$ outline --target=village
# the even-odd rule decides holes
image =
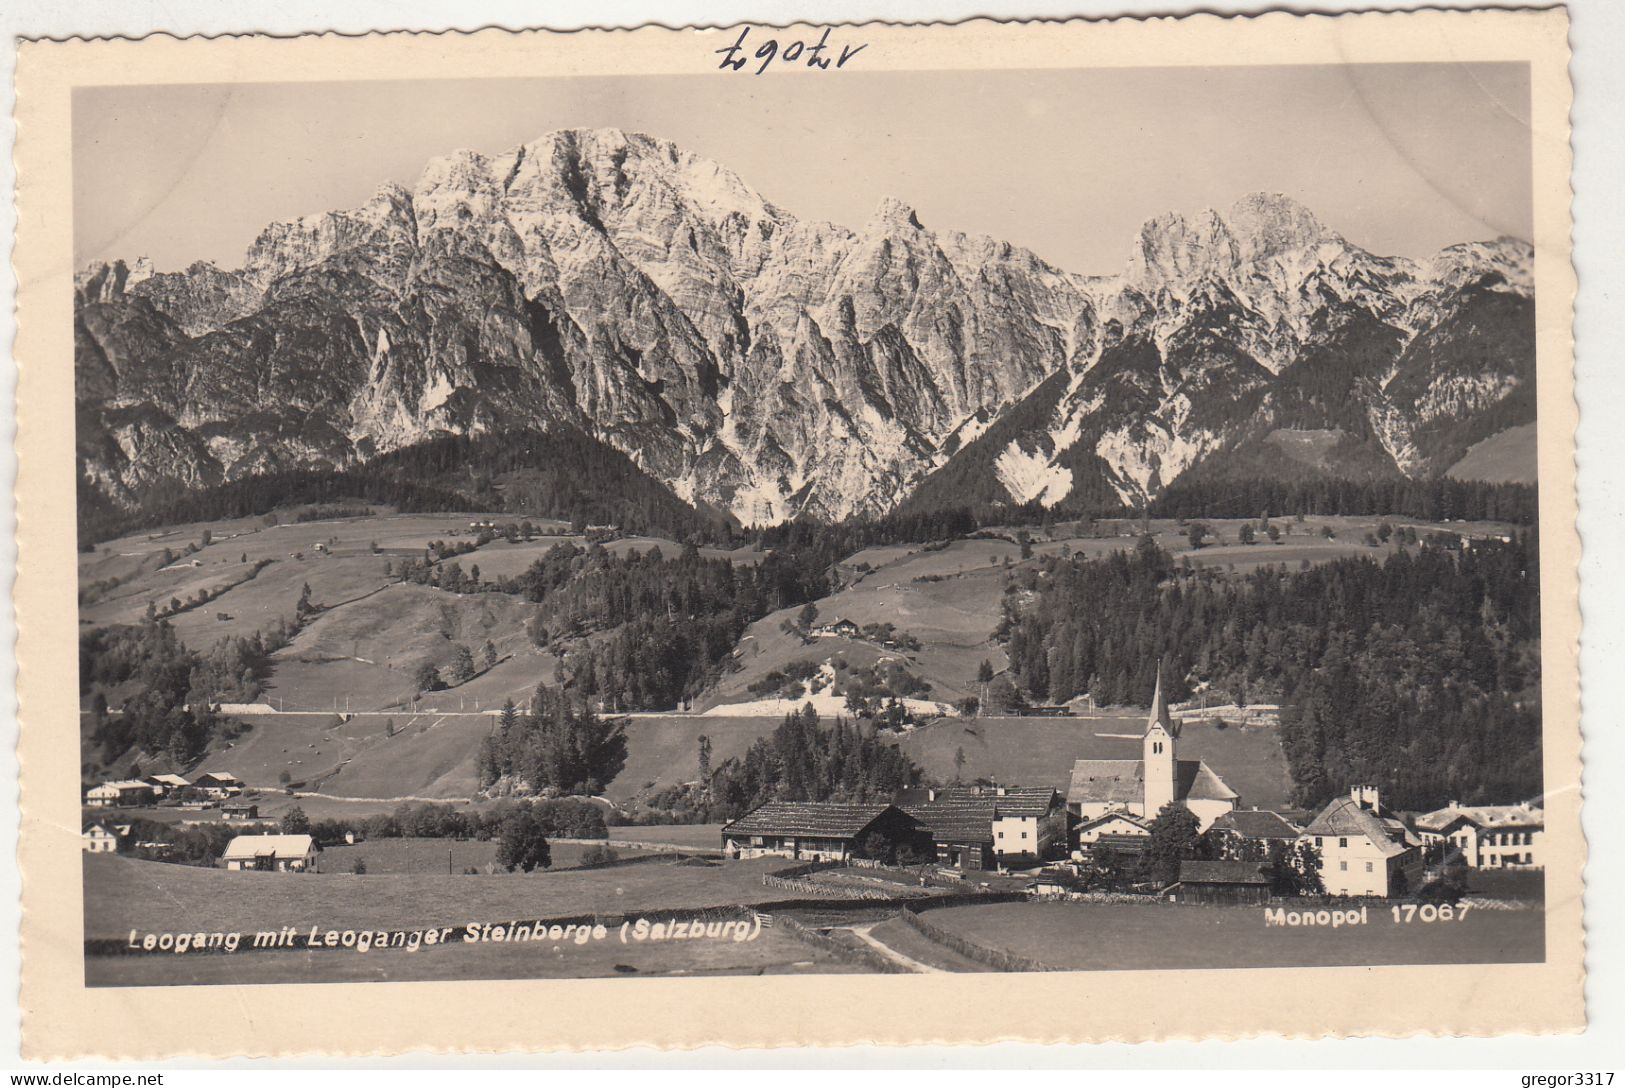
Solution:
[[[1205,908],[1265,925],[1271,907],[1290,906],[1311,922],[1330,907],[1378,903],[1422,904],[1430,919],[1462,903],[1504,911],[1533,911],[1542,867],[1543,810],[1536,802],[1449,806],[1429,812],[1399,813],[1384,805],[1380,784],[1356,784],[1315,812],[1251,806],[1203,759],[1181,758],[1182,723],[1163,700],[1160,678],[1135,759],[1075,759],[1067,789],[986,782],[906,787],[886,802],[768,801],[710,833],[704,828],[615,828],[602,847],[571,854],[584,840],[554,835],[553,857],[578,859],[539,879],[566,882],[575,867],[629,873],[633,862],[699,865],[716,874],[710,896],[701,889],[662,911],[658,886],[650,891],[645,918],[675,910],[735,911],[749,919],[781,919],[777,932],[814,944],[842,969],[915,971],[965,969],[1034,970],[1069,966],[1066,955],[1046,959],[1052,938],[1022,949],[957,933],[935,922],[1030,904]],[[366,847],[354,830],[325,850],[315,833],[262,817],[255,791],[229,772],[211,772],[195,778],[164,774],[100,784],[85,794],[84,852],[170,861],[167,843],[133,839],[128,818],[168,799],[199,823],[233,831],[209,865],[256,880],[344,870],[323,860]],[[560,917],[628,918],[583,902]],[[1080,935],[1092,933],[1095,917],[1080,913],[1072,919]],[[742,895],[740,880],[722,876],[733,867],[760,892]],[[1483,883],[1501,873],[1529,875],[1515,883]],[[1067,922],[1052,913],[1045,916],[1046,931]]]

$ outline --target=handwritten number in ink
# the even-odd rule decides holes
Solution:
[[[760,62],[753,74],[760,75],[776,60],[782,63],[795,63],[805,58],[805,67],[826,70],[832,65],[838,70],[867,47],[867,43],[840,46],[839,56],[834,61],[823,55],[830,46],[830,29],[825,27],[819,40],[811,46],[800,40],[791,41],[782,47],[777,39],[768,39],[751,54],[744,48],[751,28],[745,27],[733,44],[713,51],[723,57],[717,69],[737,71],[744,69],[752,56]]]

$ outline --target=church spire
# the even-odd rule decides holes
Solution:
[[[1159,659],[1153,700],[1148,719],[1147,732],[1159,726],[1171,736],[1178,737],[1179,729],[1172,719],[1162,692],[1162,665]]]

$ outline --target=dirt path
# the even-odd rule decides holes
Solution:
[[[940,969],[916,960],[897,951],[880,940],[872,936],[871,932],[878,923],[850,927],[851,931],[863,942],[887,958],[914,973],[944,973]]]

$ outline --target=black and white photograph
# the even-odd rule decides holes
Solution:
[[[1534,328],[1527,64],[1409,65],[864,75],[849,51],[837,111],[781,82],[743,98],[706,76],[86,89],[75,95],[75,377],[86,981],[91,985],[1539,962],[1543,957],[1543,826]]]
[[[1569,88],[1553,57],[1561,13],[1339,23],[1335,47],[1294,44],[1293,17],[1247,25],[717,28],[604,38],[486,32],[463,40],[77,42],[37,52],[35,103],[65,125],[21,124],[23,175],[55,192],[58,266],[22,324],[63,357],[22,387],[23,477],[50,504],[20,507],[22,567],[64,572],[21,599],[24,730],[24,808],[51,812],[56,861],[23,851],[25,879],[51,889],[52,984],[129,1009],[252,1007],[295,1019],[409,992],[413,1017],[440,1003],[470,1024],[497,982],[582,1019],[612,1007],[709,1015],[687,1035],[627,1025],[628,1042],[759,1040],[751,1011],[803,1041],[870,1002],[918,1033],[933,999],[962,1009],[1003,993],[985,1027],[944,1027],[926,1038],[1090,1038],[1092,1021],[1044,1029],[1066,1006],[1124,1008],[1172,985],[1211,996],[1156,1031],[1396,1030],[1399,1015],[1293,1020],[1294,994],[1456,995],[1403,1030],[1479,1035],[1582,1018],[1573,452],[1565,162],[1548,129]],[[1450,37],[1452,55],[1429,59],[1406,27]],[[555,1025],[549,1046],[597,1038]],[[36,1023],[64,1023],[55,995]]]

